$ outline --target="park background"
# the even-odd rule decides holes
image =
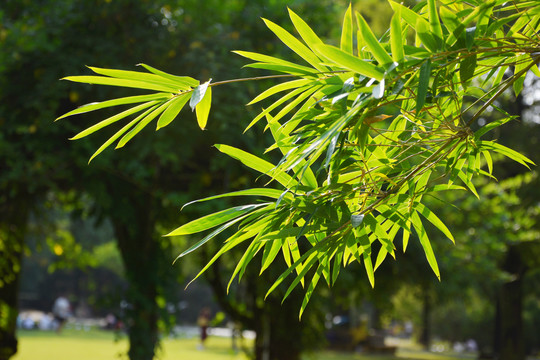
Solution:
[[[464,194],[447,199],[455,208],[435,201],[431,207],[446,221],[456,236],[456,245],[435,237],[433,243],[441,267],[442,283],[432,274],[419,246],[413,246],[395,262],[386,262],[377,272],[377,286],[373,290],[359,265],[345,270],[335,287],[318,289],[301,321],[297,321],[301,291],[282,304],[279,291],[263,302],[263,296],[280,269],[259,275],[252,270],[226,294],[227,280],[236,263],[233,255],[220,261],[202,278],[183,289],[220,245],[214,242],[172,265],[174,258],[194,240],[188,237],[166,238],[160,236],[180,224],[224,205],[226,200],[179,209],[191,200],[222,192],[242,189],[257,179],[211,146],[222,142],[261,153],[269,143],[260,130],[239,135],[259,108],[243,106],[271,82],[233,84],[214,93],[214,105],[207,131],[199,132],[194,117],[189,114],[166,130],[141,137],[119,152],[108,151],[88,165],[88,158],[104,139],[101,135],[73,143],[67,139],[101,118],[92,115],[53,122],[58,116],[86,103],[122,95],[123,90],[72,84],[58,80],[67,75],[88,74],[84,65],[134,70],[136,63],[146,63],[171,73],[205,79],[223,80],[261,74],[243,67],[243,60],[229,51],[240,49],[287,57],[291,56],[261,21],[261,16],[288,27],[287,6],[303,16],[324,39],[338,39],[346,1],[220,0],[191,1],[64,0],[60,1],[6,0],[0,6],[0,333],[1,357],[7,359],[14,344],[10,325],[15,309],[49,312],[57,295],[67,293],[78,318],[100,319],[111,313],[129,325],[129,332],[120,331],[110,338],[130,339],[129,357],[133,359],[152,359],[159,340],[168,336],[176,326],[194,326],[201,307],[211,306],[217,327],[233,322],[258,334],[252,354],[260,359],[270,350],[274,359],[295,359],[331,346],[351,352],[357,348],[355,337],[364,338],[363,329],[372,334],[410,336],[427,350],[452,349],[456,343],[474,339],[481,354],[490,356],[509,344],[524,349],[514,357],[538,356],[540,343],[540,253],[538,221],[540,192],[537,168],[530,171],[517,164],[501,160],[496,175],[498,182],[478,182],[481,201]],[[522,152],[538,164],[540,90],[531,76],[518,99],[509,94],[497,105],[522,118],[506,126],[498,136],[502,143]],[[385,0],[359,0],[352,5],[364,15],[378,36],[387,28],[392,12]],[[20,332],[22,356],[27,339],[40,339],[34,333]],[[127,347],[110,352],[112,358]]]

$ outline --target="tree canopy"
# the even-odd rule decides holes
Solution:
[[[169,125],[187,105],[195,112],[199,127],[204,130],[211,115],[212,95],[218,85],[270,77],[286,80],[265,90],[249,103],[255,104],[280,94],[275,101],[269,103],[247,126],[246,130],[262,120],[274,139],[266,151],[277,153],[280,161],[272,162],[258,155],[224,144],[216,144],[217,149],[257,172],[266,181],[264,185],[193,201],[189,204],[226,197],[256,197],[255,201],[216,212],[187,223],[170,232],[168,236],[182,236],[209,232],[178,256],[183,257],[221,234],[227,234],[221,248],[203,269],[202,273],[223,254],[242,244],[246,247],[231,279],[242,278],[248,265],[258,253],[263,254],[259,271],[264,272],[281,253],[288,267],[269,289],[268,294],[291,277],[284,299],[299,283],[306,287],[301,314],[322,277],[330,286],[337,280],[341,268],[355,262],[363,263],[368,281],[374,286],[376,270],[389,255],[394,257],[399,244],[404,252],[411,238],[418,240],[436,277],[441,275],[426,226],[429,222],[452,242],[455,238],[442,220],[426,204],[426,199],[447,191],[467,191],[479,196],[472,179],[479,176],[493,177],[493,154],[500,154],[528,167],[532,160],[490,138],[490,131],[516,118],[498,107],[497,100],[508,89],[520,94],[527,73],[531,71],[538,77],[540,5],[533,1],[443,1],[427,0],[411,8],[389,1],[394,13],[387,31],[379,39],[374,35],[363,16],[349,7],[345,14],[339,45],[326,44],[298,14],[288,10],[296,35],[270,20],[263,19],[266,25],[296,56],[296,62],[249,51],[234,51],[252,62],[248,67],[280,74],[215,82],[173,75],[142,63],[143,72],[90,67],[95,75],[68,76],[69,81],[142,89],[147,93],[89,104],[63,115],[59,119],[115,106],[130,105],[127,109],[89,127],[71,139],[81,139],[111,125],[117,125],[119,130],[91,155],[92,159],[114,143],[120,149],[152,122],[158,131]],[[499,119],[480,126],[478,121],[487,110],[499,112]]]

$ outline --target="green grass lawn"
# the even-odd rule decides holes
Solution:
[[[87,331],[67,329],[60,334],[54,332],[34,331],[19,331],[19,351],[13,360],[47,360],[51,359],[60,360],[117,360],[121,355],[127,353],[128,343],[125,337],[115,342],[114,333],[98,330]],[[166,360],[186,359],[199,360],[247,360],[246,356],[242,354],[235,354],[231,349],[231,339],[211,337],[207,341],[205,350],[197,350],[198,339],[165,339],[159,352],[159,359]]]
[[[113,333],[94,329],[89,331],[67,329],[60,334],[54,332],[32,331],[19,331],[19,351],[13,360],[47,360],[51,359],[58,360],[109,360],[126,359],[125,355],[128,345],[126,337],[116,341]],[[242,353],[236,354],[231,350],[231,340],[226,338],[209,337],[205,351],[197,350],[198,339],[194,338],[190,339],[183,338],[179,339],[164,339],[158,354],[158,359],[163,360],[183,359],[196,360],[245,360],[249,359]],[[423,360],[443,360],[472,359],[473,355],[467,356],[443,355],[424,352],[412,346],[407,346],[398,350],[396,357],[332,352],[328,351],[306,354],[304,360],[394,360],[398,359]]]

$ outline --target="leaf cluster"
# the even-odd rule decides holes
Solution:
[[[517,96],[522,89],[524,77],[530,71],[540,76],[537,65],[540,60],[540,5],[533,1],[442,1],[440,6],[433,0],[424,1],[411,9],[389,0],[394,13],[388,30],[381,38],[377,38],[362,15],[349,7],[344,16],[339,46],[327,45],[300,16],[289,9],[289,15],[297,35],[264,18],[265,25],[299,58],[297,62],[248,51],[235,52],[252,61],[247,67],[280,73],[275,78],[289,78],[255,96],[250,105],[271,98],[276,99],[253,119],[246,129],[263,120],[274,141],[267,151],[278,151],[281,157],[279,163],[271,163],[261,157],[227,145],[215,145],[219,151],[241,162],[267,179],[266,185],[198,200],[206,201],[224,197],[256,197],[255,201],[207,215],[183,225],[167,235],[176,236],[210,232],[178,257],[186,255],[219,235],[228,234],[220,250],[203,269],[202,273],[223,254],[242,244],[247,247],[230,280],[241,278],[255,255],[262,253],[261,274],[281,255],[289,266],[269,289],[268,294],[291,277],[284,299],[298,284],[306,287],[301,315],[321,277],[329,285],[335,284],[341,268],[355,262],[363,264],[369,282],[374,286],[376,270],[389,255],[394,257],[399,239],[405,252],[410,238],[418,240],[435,275],[440,278],[440,272],[426,227],[427,221],[453,242],[452,233],[440,218],[427,207],[424,200],[446,191],[467,190],[479,196],[472,179],[476,176],[493,177],[492,153],[502,154],[526,166],[533,164],[528,158],[494,140],[485,140],[485,134],[514,118],[496,106],[496,99],[511,88]],[[145,89],[156,93],[111,100],[79,108],[62,117],[113,106],[142,103],[92,126],[74,137],[78,139],[136,113],[140,113],[105,143],[92,158],[118,139],[117,147],[122,147],[155,118],[158,130],[172,122],[188,101],[196,113],[200,127],[205,128],[210,108],[212,87],[235,81],[256,80],[260,78],[240,79],[211,84],[186,77],[176,77],[143,64],[148,73],[91,68],[98,76],[67,77],[67,80]],[[501,118],[473,131],[472,126],[489,107],[501,112]],[[407,34],[413,32],[416,41],[409,44]]]

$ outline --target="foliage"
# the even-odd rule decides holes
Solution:
[[[169,236],[189,235],[206,231],[211,231],[179,256],[184,256],[231,228],[233,232],[202,272],[223,254],[244,243],[247,247],[231,278],[242,278],[248,264],[258,253],[262,253],[261,272],[265,271],[281,252],[288,266],[267,293],[281,285],[290,275],[293,279],[283,298],[309,277],[301,314],[321,276],[330,286],[337,280],[341,268],[357,261],[364,264],[367,277],[373,287],[375,271],[388,256],[395,257],[397,238],[401,239],[404,252],[411,236],[415,234],[434,273],[441,276],[426,227],[428,222],[454,242],[453,236],[441,219],[426,206],[425,199],[447,191],[468,190],[478,197],[472,178],[476,176],[492,177],[493,166],[492,155],[498,153],[528,167],[533,161],[483,135],[515,118],[497,107],[496,99],[510,87],[517,95],[521,92],[525,76],[529,70],[538,75],[538,23],[540,19],[540,5],[532,1],[444,1],[440,7],[432,0],[427,0],[410,9],[390,0],[394,13],[387,32],[378,40],[362,15],[349,8],[345,14],[339,47],[325,44],[298,14],[288,11],[298,37],[273,22],[263,19],[268,28],[303,61],[293,62],[253,52],[235,51],[240,55],[253,61],[248,67],[282,73],[272,77],[288,80],[263,91],[249,103],[254,104],[279,93],[284,93],[255,117],[246,130],[263,118],[275,141],[266,151],[278,150],[282,157],[277,164],[235,147],[219,144],[215,148],[263,175],[268,182],[263,186],[206,198],[195,202],[233,196],[256,196],[258,201],[216,212],[187,223],[170,232]],[[259,79],[263,77],[218,82],[204,81],[172,75],[143,64],[142,72],[96,68],[89,68],[98,75],[66,77],[70,81],[136,88],[155,93],[120,98],[87,105],[68,113],[60,118],[119,105],[133,105],[128,109],[104,120],[72,137],[79,139],[135,115],[92,155],[91,160],[114,142],[121,149],[146,126],[155,121],[157,130],[169,125],[189,102],[201,129],[207,125],[213,88],[226,83]],[[471,126],[489,107],[501,112],[501,118],[473,131]],[[409,44],[405,33],[415,33],[415,44]]]

